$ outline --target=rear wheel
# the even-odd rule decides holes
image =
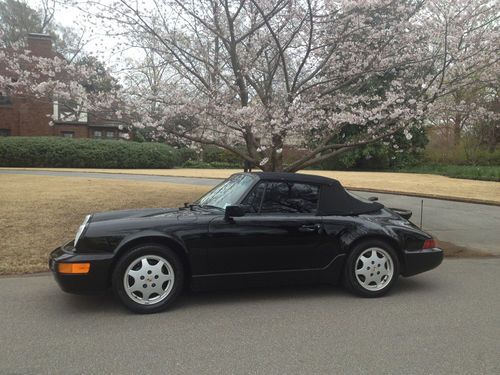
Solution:
[[[352,250],[347,259],[344,271],[344,283],[347,288],[354,293],[364,297],[378,297],[386,294],[395,284],[399,275],[399,263],[397,255],[394,249],[384,242],[376,240],[371,240],[360,243]]]
[[[153,244],[138,246],[120,258],[113,273],[112,283],[114,292],[125,306],[136,313],[153,313],[161,311],[169,307],[175,300],[182,290],[184,275],[182,264],[176,253],[163,246]]]

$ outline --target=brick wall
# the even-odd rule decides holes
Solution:
[[[74,138],[86,138],[93,137],[89,133],[89,129],[87,125],[83,124],[55,124],[53,128],[54,134],[54,135],[58,136],[62,136],[64,131],[65,132],[72,132]]]
[[[0,130],[8,129],[11,136],[63,136],[66,132],[76,138],[93,138],[93,130],[89,127],[98,126],[91,121],[88,123],[57,123],[53,126],[49,125],[53,111],[53,105],[52,101],[48,99],[44,101],[20,97],[11,97],[9,104],[4,105],[0,104]],[[50,58],[56,55],[52,48],[52,42],[50,36],[39,34],[29,34],[27,38],[27,47],[33,55]],[[95,128],[101,131],[105,139],[107,130],[114,131],[114,138],[118,138],[118,132],[116,127]]]
[[[0,106],[0,129],[10,129],[13,136],[49,136],[54,135],[54,129],[49,124],[50,118],[46,116],[52,114],[52,104],[17,97],[13,97],[11,105],[5,106]]]
[[[32,55],[37,56],[49,58],[57,56],[56,54],[52,49],[52,41],[49,35],[34,33],[32,33],[27,36],[26,40],[27,44],[27,48],[30,50]]]
[[[56,135],[53,127],[49,126],[50,118],[47,116],[52,114],[52,103],[48,99],[45,102],[28,98],[18,97],[12,97],[9,105],[0,105],[0,129],[10,129],[11,136],[49,136]],[[53,57],[55,55],[52,49],[52,42],[50,36],[39,34],[29,34],[27,38],[27,46],[31,51],[33,55],[45,57]]]
[[[11,105],[9,106],[0,106],[0,129],[9,129],[11,135],[16,136],[20,135],[19,130],[20,125],[19,122],[19,112],[16,107]]]

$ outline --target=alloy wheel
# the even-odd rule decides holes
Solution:
[[[129,265],[124,274],[123,282],[125,291],[132,300],[143,305],[151,305],[156,304],[165,299],[171,293],[175,280],[175,276],[172,265],[165,258],[155,255],[146,255],[136,259]]]
[[[394,275],[394,264],[391,255],[385,250],[374,246],[363,251],[356,260],[355,265],[355,275],[358,282],[364,289],[371,291],[378,291],[384,289],[391,281]]]

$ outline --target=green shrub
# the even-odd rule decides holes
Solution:
[[[212,163],[197,161],[190,160],[185,162],[182,166],[185,168],[209,169],[224,169],[243,168],[243,163],[238,163],[216,162],[210,162]]]
[[[456,178],[480,180],[493,181],[500,181],[500,165],[494,166],[478,166],[456,165],[441,165],[431,164],[429,165],[425,165],[415,166],[398,170],[400,172],[435,174]]]
[[[459,165],[482,166],[496,166],[500,165],[500,147],[492,151],[488,150],[487,148],[465,138],[460,144],[447,147],[427,147],[425,151],[425,163],[430,164],[448,164]]]
[[[397,132],[393,137],[392,142],[379,142],[360,147],[355,148],[339,155],[328,159],[313,168],[328,170],[383,170],[407,167],[421,163],[423,156],[423,150],[428,141],[424,128],[420,126],[413,126],[408,129],[412,137],[408,140],[402,130]],[[344,142],[346,140],[340,139],[335,139],[332,143]]]
[[[198,157],[196,151],[192,149],[185,147],[183,148],[179,148],[177,151],[178,155],[178,159],[179,165],[182,165],[188,161],[197,160]]]
[[[59,137],[1,137],[0,142],[0,166],[7,167],[56,167],[79,168],[172,168],[179,163],[178,151],[167,145],[158,143],[145,143],[111,140],[79,139],[71,139]]]
[[[201,156],[201,161],[208,163],[215,163],[219,162],[222,163],[242,164],[242,160],[238,156],[231,152],[225,149],[214,146],[204,146]]]

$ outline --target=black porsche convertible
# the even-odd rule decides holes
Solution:
[[[435,268],[442,262],[444,252],[435,245],[433,238],[408,220],[410,214],[387,208],[374,200],[364,200],[347,191],[334,179],[302,174],[261,172],[234,174],[195,202],[180,208],[163,208],[104,212],[88,215],[80,227],[74,240],[53,251],[50,256],[49,265],[62,289],[74,293],[97,291],[111,287],[123,304],[135,312],[152,313],[165,309],[174,302],[186,285],[195,290],[298,283],[343,283],[351,292],[367,298],[385,295],[394,285],[400,275],[410,276]]]

